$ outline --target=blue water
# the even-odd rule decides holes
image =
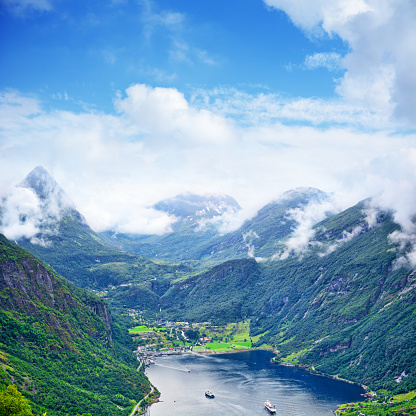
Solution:
[[[267,351],[249,351],[239,353],[215,355],[180,355],[155,358],[155,364],[150,366],[146,372],[152,384],[156,386],[161,393],[160,402],[152,405],[148,410],[148,415],[155,416],[213,416],[228,415],[251,416],[265,416],[269,413],[264,408],[264,403],[267,399],[276,407],[278,416],[332,416],[338,404],[360,400],[364,391],[361,387],[340,381],[313,375],[301,369],[277,365],[270,362],[273,354]],[[215,395],[214,399],[205,398],[205,390],[211,390]]]

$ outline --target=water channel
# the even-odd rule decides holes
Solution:
[[[230,354],[212,355],[176,355],[156,358],[155,363],[146,370],[148,377],[161,393],[160,402],[149,407],[147,414],[153,416],[219,416],[223,415],[264,416],[268,414],[263,403],[268,400],[276,407],[278,416],[332,416],[338,404],[354,401],[362,400],[363,389],[358,386],[324,377],[313,375],[299,368],[282,366],[271,363],[272,352],[256,350]],[[213,399],[206,398],[205,393],[208,389],[216,395]]]

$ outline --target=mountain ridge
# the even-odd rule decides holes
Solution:
[[[131,352],[132,344],[127,334],[127,330],[111,317],[107,304],[95,295],[76,287],[68,281],[60,277],[50,268],[43,264],[28,252],[0,235],[0,379],[2,384],[16,384],[26,397],[30,399],[32,406],[37,413],[47,411],[50,416],[62,416],[88,412],[105,416],[128,415],[133,405],[129,400],[140,400],[150,389],[150,384],[142,372],[136,371],[136,361]]]
[[[232,271],[227,271],[231,265],[227,262],[198,275],[172,283],[172,288],[161,298],[167,314],[179,319],[183,318],[199,320],[211,315],[213,320],[241,320],[252,317],[250,336],[262,335],[256,346],[266,343],[278,350],[278,361],[306,366],[312,372],[346,379],[378,389],[383,388],[398,392],[416,388],[416,337],[416,328],[412,318],[416,311],[416,286],[415,270],[410,265],[398,267],[396,260],[401,256],[400,245],[390,240],[389,235],[400,228],[389,213],[380,213],[376,225],[366,227],[366,203],[362,202],[334,216],[329,217],[316,225],[315,242],[330,244],[342,237],[342,230],[362,227],[361,232],[346,240],[335,249],[320,257],[314,244],[301,256],[292,255],[287,258],[256,262],[253,258],[251,267],[247,264],[244,272],[234,267]],[[219,283],[216,277],[222,268],[224,283]],[[221,306],[225,300],[227,306],[224,310]],[[403,371],[406,377],[399,378]],[[191,296],[197,291],[198,297]]]
[[[221,225],[242,209],[236,200],[227,194],[207,194],[201,195],[189,193],[178,195],[174,197],[162,200],[153,205],[153,208],[172,216],[176,219],[171,226],[172,230],[162,235],[145,235],[108,231],[99,234],[104,240],[122,249],[151,258],[175,261],[180,260],[192,260],[196,257],[195,253],[203,247],[212,239],[217,238],[220,234]]]
[[[121,309],[129,308],[174,320],[229,322],[251,319],[251,335],[261,335],[257,345],[268,344],[278,351],[278,361],[309,367],[312,372],[343,378],[378,389],[384,388],[396,392],[416,388],[416,344],[416,330],[411,318],[416,312],[414,265],[398,260],[408,258],[411,248],[390,237],[402,229],[394,220],[393,213],[375,209],[370,198],[338,213],[331,212],[331,195],[312,188],[291,190],[261,209],[258,214],[236,231],[218,239],[208,238],[203,244],[190,247],[191,240],[183,240],[175,250],[186,249],[198,268],[189,268],[190,262],[156,263],[115,248],[99,254],[97,246],[109,249],[110,245],[100,240],[98,234],[79,239],[79,222],[68,219],[61,224],[61,254],[53,260],[59,265],[66,264],[68,274],[75,273],[83,278],[83,284],[104,291],[107,299]],[[319,215],[308,216],[309,209],[314,214],[317,208]],[[212,250],[219,241],[224,244]],[[306,236],[297,234],[300,228]],[[171,236],[170,244],[178,240]],[[307,223],[306,233],[302,221]],[[296,246],[300,236],[302,244]]]

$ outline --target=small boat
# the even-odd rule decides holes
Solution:
[[[272,414],[276,414],[276,410],[275,406],[274,406],[270,403],[271,402],[267,400],[264,404],[266,409]]]
[[[214,398],[215,396],[212,392],[208,391],[206,391],[205,394],[206,397],[209,398]]]

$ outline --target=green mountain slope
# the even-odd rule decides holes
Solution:
[[[334,252],[322,257],[313,255],[300,261],[294,258],[269,264],[263,269],[268,281],[267,291],[273,294],[267,300],[256,323],[258,332],[268,331],[266,338],[278,348],[283,358],[295,352],[290,359],[313,368],[317,371],[368,384],[374,388],[388,388],[392,390],[405,390],[416,386],[415,372],[416,328],[414,317],[416,310],[413,271],[410,267],[395,267],[398,247],[391,243],[388,236],[399,227],[386,216],[372,229],[363,228],[361,234],[347,242],[342,243]],[[353,219],[363,206],[358,206],[320,224],[326,235],[336,235],[339,224],[344,231],[348,226],[348,219]],[[321,233],[321,243],[325,240]]]
[[[132,408],[134,401],[140,400],[150,389],[149,383],[143,372],[136,371],[137,362],[131,353],[133,346],[125,328],[112,319],[107,306],[102,300],[84,290],[77,288],[38,261],[35,257],[0,235],[0,383],[5,384],[16,384],[30,401],[36,413],[46,410],[50,416],[72,415],[87,412],[97,415],[127,415]]]
[[[245,260],[244,268],[236,262],[225,263],[207,272],[176,282],[162,298],[167,314],[180,315],[181,307],[171,306],[180,304],[183,308],[182,316],[196,320],[205,319],[211,315],[215,319],[238,320],[247,316],[252,318],[252,335],[265,334],[257,344],[270,343],[279,351],[279,358],[284,361],[307,366],[313,371],[341,377],[377,388],[385,388],[396,391],[405,391],[416,387],[416,279],[410,266],[399,267],[395,262],[401,254],[398,245],[391,242],[389,235],[399,228],[388,214],[380,214],[376,225],[370,228],[366,222],[365,203],[360,204],[315,225],[315,239],[308,252],[301,257],[293,255],[284,260],[266,261],[257,263],[253,260]]]
[[[44,168],[38,166],[21,182],[19,189],[26,189],[34,193],[33,197],[39,201],[40,212],[36,215],[21,208],[20,225],[30,224],[38,231],[35,235],[27,238],[23,237],[17,240],[18,244],[26,249],[46,263],[52,266],[58,273],[78,286],[96,290],[108,295],[116,307],[135,307],[143,309],[156,309],[156,304],[150,300],[155,287],[163,287],[172,278],[176,278],[188,272],[189,268],[182,266],[156,263],[142,256],[124,251],[101,239],[88,225],[85,219],[73,206],[64,192]],[[7,216],[0,211],[0,218],[7,230]],[[7,207],[7,199],[3,204],[3,212]]]
[[[244,319],[252,314],[255,310],[250,299],[255,303],[261,295],[256,289],[260,275],[259,266],[254,259],[230,260],[209,270],[195,275],[189,278],[173,281],[168,291],[164,293],[160,300],[161,308],[167,311],[170,317],[177,320],[206,321],[214,321],[224,323]]]
[[[256,216],[244,223],[240,228],[233,232],[225,235],[210,243],[203,248],[198,255],[200,260],[226,260],[235,258],[260,257],[267,257],[271,256],[284,246],[284,241],[293,231],[297,224],[296,220],[289,215],[293,210],[305,208],[308,204],[318,204],[328,200],[329,195],[318,189],[312,188],[298,188],[285,193],[275,201],[268,204],[259,211]]]

